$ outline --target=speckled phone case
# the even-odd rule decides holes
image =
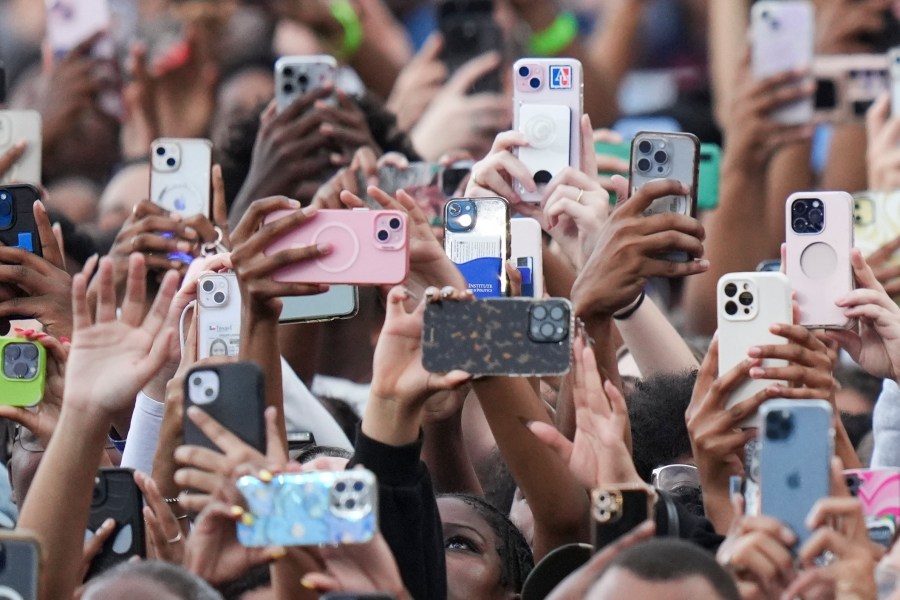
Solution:
[[[524,298],[493,298],[473,301],[445,301],[426,305],[423,337],[423,364],[429,372],[447,372],[458,368],[474,375],[544,376],[565,374],[570,369],[575,315],[569,302],[561,298],[536,300]],[[544,324],[553,324],[554,330],[544,337],[541,329]]]

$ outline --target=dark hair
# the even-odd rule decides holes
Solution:
[[[598,580],[611,570],[617,568],[626,570],[642,580],[657,582],[673,581],[697,575],[705,579],[723,600],[741,600],[735,583],[731,576],[717,563],[714,556],[695,545],[684,540],[669,538],[656,538],[630,547],[614,558],[601,574]]]
[[[691,453],[691,445],[685,421],[685,412],[690,402],[696,377],[696,371],[679,373],[661,373],[636,381],[632,392],[626,396],[633,440],[633,459],[638,473],[644,481],[649,482],[653,468],[674,463],[681,456]]]
[[[81,264],[84,264],[93,254],[98,253],[98,247],[94,239],[89,235],[85,233],[63,213],[57,210],[49,209],[48,214],[49,218],[52,223],[59,223],[62,233],[64,245],[63,252]]]
[[[87,585],[83,596],[83,600],[91,600],[94,590],[116,580],[139,579],[150,580],[183,600],[222,600],[222,596],[206,582],[197,576],[180,567],[167,562],[156,560],[146,560],[135,563],[122,563],[90,581]]]
[[[506,589],[520,594],[526,578],[535,565],[531,549],[522,533],[510,520],[504,513],[498,510],[483,498],[468,494],[454,493],[438,495],[438,498],[453,498],[458,499],[470,506],[487,522],[494,532],[498,540],[497,550],[501,564],[501,585]]]
[[[482,487],[484,499],[495,508],[507,515],[510,513],[515,494],[516,484],[502,455],[499,448],[495,447],[474,466],[477,477]]]
[[[296,460],[301,464],[305,464],[315,459],[323,456],[328,457],[332,457],[348,459],[352,458],[352,453],[343,448],[333,446],[321,445],[314,445],[301,451]]]

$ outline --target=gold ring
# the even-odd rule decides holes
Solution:
[[[167,540],[166,544],[171,544],[176,543],[182,540],[183,539],[181,530],[174,538]]]
[[[579,188],[579,192],[575,200],[577,204],[578,203],[582,203],[581,202],[584,192],[585,191],[581,188]]]

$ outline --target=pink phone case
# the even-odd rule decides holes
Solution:
[[[886,469],[855,469],[845,470],[844,474],[851,492],[860,502],[864,514],[868,517],[892,517],[895,521],[900,519],[900,469],[884,468]]]
[[[356,210],[322,209],[300,227],[288,233],[265,250],[267,256],[286,249],[326,243],[332,245],[329,253],[317,259],[305,261],[279,270],[273,278],[278,282],[367,285],[394,285],[406,280],[409,264],[409,249],[407,219],[405,213],[388,210]],[[276,211],[266,218],[267,223],[289,215],[293,211]]]
[[[583,87],[582,66],[579,60],[569,58],[522,58],[513,65],[514,95],[514,129],[523,132],[532,142],[532,147],[520,149],[519,156],[530,156],[532,160],[524,160],[532,170],[542,161],[541,153],[554,146],[553,142],[558,136],[567,135],[569,140],[568,165],[576,169],[580,167],[581,144],[580,125],[583,109]],[[516,190],[524,201],[540,202],[542,194],[541,184],[537,193],[529,193],[517,181]],[[569,109],[568,119],[556,118],[563,109]],[[547,107],[546,114],[540,114],[539,106]],[[524,106],[529,106],[524,117],[522,111]],[[568,131],[557,131],[564,126],[568,126]],[[557,160],[549,160],[556,168]],[[557,175],[551,171],[550,176]]]
[[[853,289],[853,277],[850,261],[850,252],[853,245],[853,199],[847,192],[797,192],[788,198],[785,205],[786,253],[786,272],[800,309],[800,324],[812,328],[847,328],[853,323],[834,302]]]

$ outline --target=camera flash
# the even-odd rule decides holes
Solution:
[[[462,215],[458,220],[460,226],[465,227],[469,227],[472,223],[473,220],[471,215]]]

